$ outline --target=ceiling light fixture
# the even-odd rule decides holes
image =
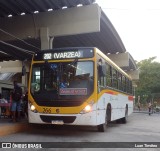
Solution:
[[[49,9],[47,10],[49,11],[53,11],[53,9],[51,8]]]
[[[9,14],[8,17],[12,17],[12,14]]]
[[[34,11],[34,15],[35,14],[39,13],[39,11]]]
[[[67,7],[68,6],[64,6],[63,8],[62,6],[62,9],[66,9]]]
[[[79,7],[84,6],[82,4],[78,4],[77,7]]]
[[[22,11],[21,15],[25,15],[24,11],[23,13]]]

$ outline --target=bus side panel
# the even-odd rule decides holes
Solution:
[[[115,95],[107,93],[103,93],[99,99],[98,98],[97,107],[97,123],[98,125],[104,123],[105,121],[105,116],[108,103],[109,104],[111,104],[111,121],[112,121],[125,117],[125,109],[127,104],[128,106],[128,115],[130,115],[133,111],[133,102],[128,100],[128,96],[126,95],[125,95],[118,93]]]
[[[133,100],[130,100],[128,103],[128,115],[132,114],[133,112]]]
[[[99,97],[98,95],[97,106],[97,125],[103,124],[105,122],[105,118],[107,105],[109,103],[108,99],[109,101],[110,97],[108,94],[104,93],[102,94],[98,94],[102,96]]]

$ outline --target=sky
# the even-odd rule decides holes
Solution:
[[[101,7],[115,28],[119,35],[127,51],[131,54],[134,59],[134,60],[141,61],[141,60],[156,56],[158,58],[154,61],[156,61],[160,62],[160,0],[96,0],[96,1]]]

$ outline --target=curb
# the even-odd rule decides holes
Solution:
[[[137,111],[133,111],[133,113],[142,113],[149,114],[149,112],[145,111],[139,111],[141,112]],[[156,114],[160,114],[160,112],[152,112],[154,113],[151,112],[152,115]]]
[[[16,133],[24,131],[26,131],[30,130],[29,124],[27,123],[17,123],[16,125],[16,123],[12,125],[9,124],[1,126],[0,127],[0,136],[4,136]]]

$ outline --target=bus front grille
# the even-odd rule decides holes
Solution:
[[[73,123],[75,121],[76,117],[77,116],[52,116],[40,115],[40,117],[43,122],[50,123],[55,120],[56,121],[60,120],[59,121],[61,120],[65,123]]]
[[[74,100],[70,101],[66,100],[62,101],[60,100],[56,100],[58,101],[36,101],[36,102],[39,106],[54,107],[72,107],[79,106],[83,104],[84,100],[76,100],[72,101]]]

